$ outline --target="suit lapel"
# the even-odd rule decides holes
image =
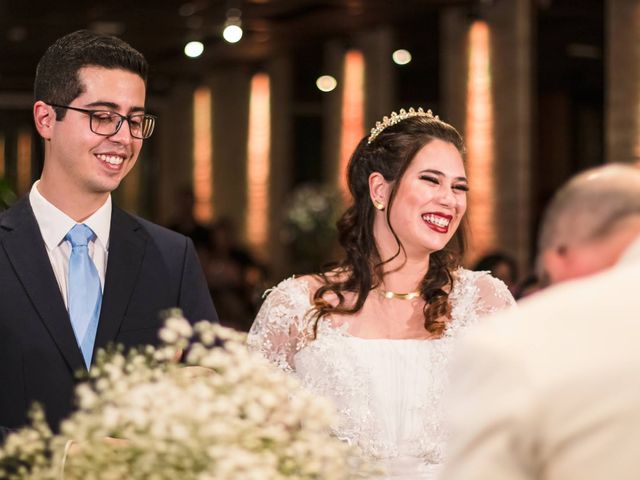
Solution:
[[[58,347],[72,371],[76,371],[84,368],[84,361],[80,350],[77,344],[66,308],[45,247],[39,228],[27,197],[24,197],[2,216],[0,227],[7,231],[0,241],[0,248],[4,248],[9,260],[33,305],[49,333]]]
[[[141,268],[146,244],[146,237],[139,224],[130,216],[114,206],[112,214],[106,275],[100,318],[94,350],[102,348],[115,339],[123,320]]]

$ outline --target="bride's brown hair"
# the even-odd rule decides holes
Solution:
[[[316,320],[330,314],[354,314],[361,309],[370,291],[381,283],[383,265],[399,256],[404,249],[397,235],[390,224],[390,213],[400,181],[416,154],[426,145],[436,139],[451,143],[463,155],[465,146],[462,137],[454,127],[434,117],[416,116],[401,121],[385,128],[372,139],[366,137],[361,140],[350,159],[348,167],[348,184],[353,202],[337,222],[338,238],[346,256],[319,275],[322,283],[313,296]],[[460,263],[465,250],[464,219],[452,238],[442,250],[430,254],[428,271],[422,280],[420,286],[421,297],[425,300],[424,312],[424,325],[426,330],[435,335],[441,335],[451,314],[451,305],[447,299],[455,281],[452,272]],[[369,191],[369,176],[374,172],[380,172],[392,186],[386,209],[386,221],[399,247],[393,257],[383,262],[376,247],[373,231],[374,210]],[[355,302],[345,302],[344,292],[356,292]],[[323,298],[328,293],[334,294],[338,300],[336,305]]]

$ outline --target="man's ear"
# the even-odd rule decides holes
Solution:
[[[564,280],[569,274],[570,269],[569,260],[567,257],[566,253],[563,249],[555,248],[549,248],[542,253],[542,260],[544,272],[546,273],[551,284]]]
[[[381,173],[377,172],[372,172],[369,177],[369,187],[370,197],[373,204],[377,208],[381,210],[385,208],[388,204],[389,184]]]
[[[53,126],[56,120],[56,114],[52,107],[51,107],[42,101],[36,101],[33,107],[33,113],[35,125],[38,132],[43,139],[47,140],[51,138]]]

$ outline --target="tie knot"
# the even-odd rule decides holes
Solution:
[[[87,246],[89,240],[93,237],[94,233],[89,227],[84,224],[76,224],[67,234],[65,237],[71,244],[73,248],[81,246]]]

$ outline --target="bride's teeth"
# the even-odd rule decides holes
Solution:
[[[98,155],[98,158],[107,163],[114,165],[119,165],[123,162],[123,158],[118,156],[112,155]]]
[[[430,223],[432,223],[438,226],[443,228],[448,226],[450,222],[450,220],[431,214],[423,216],[424,220]]]

